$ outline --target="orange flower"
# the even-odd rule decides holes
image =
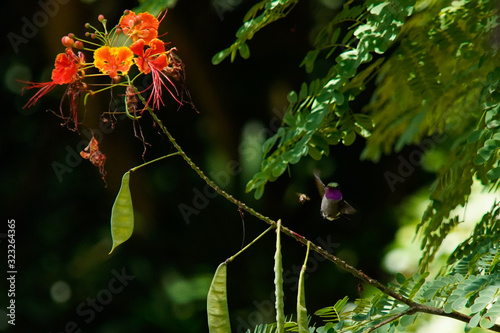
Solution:
[[[148,89],[151,89],[150,95],[146,104],[147,106],[152,100],[152,105],[153,109],[159,109],[161,105],[164,105],[161,95],[163,86],[177,102],[181,103],[177,98],[178,92],[174,84],[165,71],[169,63],[167,56],[170,54],[171,50],[165,52],[165,43],[159,39],[155,38],[148,43],[147,48],[145,40],[140,39],[133,43],[130,48],[134,54],[138,56],[134,60],[137,66],[142,73],[147,74],[151,73],[153,82]],[[173,87],[174,92],[170,87]]]
[[[52,82],[59,84],[67,84],[75,82],[76,80],[80,78],[80,68],[85,65],[85,59],[83,54],[81,52],[77,57],[71,48],[67,48],[65,53],[61,53],[57,55],[55,63],[55,67],[52,73]]]
[[[145,49],[145,42],[142,38],[138,40],[130,46],[130,48],[134,54],[138,56],[134,61],[141,72],[145,74],[149,74],[153,68],[160,71],[164,69],[168,64],[167,57],[164,44],[160,39],[155,38],[150,41],[147,49]]]
[[[128,11],[126,15],[122,16],[120,20],[119,25],[127,36],[131,37],[134,42],[139,39],[143,39],[147,43],[158,36],[159,22],[157,18],[147,12],[143,13],[136,14],[132,11]]]
[[[103,46],[94,51],[94,64],[102,73],[107,74],[113,79],[119,79],[118,72],[125,76],[128,72],[132,64],[133,54],[131,50],[127,47],[115,47]]]
[[[61,53],[56,56],[55,67],[52,72],[52,81],[40,83],[26,82],[30,85],[26,89],[41,88],[28,102],[24,107],[25,108],[30,107],[36,104],[40,98],[52,90],[57,85],[70,84],[75,82],[80,79],[84,74],[82,68],[85,64],[85,59],[83,53],[76,55],[71,48],[67,48],[65,53]]]

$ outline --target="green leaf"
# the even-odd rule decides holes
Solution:
[[[358,67],[359,63],[359,56],[357,50],[350,50],[342,53],[336,58],[337,64],[335,67],[340,75],[345,78],[350,78],[354,76]]]
[[[323,154],[314,146],[310,145],[308,145],[308,153],[313,159],[317,161],[320,160]]]
[[[389,2],[383,2],[370,8],[369,9],[370,12],[375,15],[380,15],[385,6],[389,5]]]
[[[342,139],[343,143],[345,146],[349,146],[354,143],[354,142],[356,138],[356,132],[351,128],[345,133]]]
[[[257,16],[258,11],[263,9],[265,4],[267,1],[268,0],[264,0],[254,5],[250,8],[246,14],[243,19],[243,22],[249,21],[251,19],[255,18],[256,14]]]
[[[452,304],[448,303],[445,303],[443,307],[443,309],[445,312],[446,313],[452,313],[454,311],[452,307]]]
[[[456,311],[460,311],[463,307],[464,308],[468,300],[467,298],[463,297],[458,299],[451,304],[451,308]]]
[[[282,155],[283,160],[291,164],[294,164],[298,163],[298,162],[302,156],[303,155],[301,147],[296,147],[290,150],[289,150]]]
[[[396,273],[395,278],[397,282],[401,285],[405,283],[406,282],[406,278],[400,273]]]
[[[264,192],[264,185],[266,184],[263,184],[258,187],[256,187],[254,194],[254,198],[257,200],[259,200],[262,196]]]
[[[133,232],[134,226],[134,213],[129,185],[130,171],[128,171],[122,176],[121,186],[118,193],[112,208],[111,217],[111,232],[113,243],[112,248],[109,254],[111,254],[117,246],[121,244],[130,238]]]
[[[218,266],[209,289],[207,300],[207,308],[209,332],[212,333],[231,333],[227,296],[226,282],[227,278],[227,264],[224,262]]]
[[[332,35],[330,42],[331,45],[336,44],[341,32],[341,29],[339,28],[337,28]]]
[[[486,175],[489,180],[492,181],[498,179],[500,176],[500,167],[496,167],[488,171]]]
[[[240,54],[243,59],[248,59],[250,56],[250,50],[247,43],[246,42],[242,42],[238,47],[238,50]]]
[[[308,52],[300,65],[300,67],[305,66],[306,70],[307,73],[311,73],[313,71],[315,62],[318,55],[320,51],[319,49],[315,49]]]
[[[473,328],[473,327],[477,327],[477,326],[479,323],[479,321],[481,317],[480,313],[475,314],[472,318],[471,318],[469,322],[469,326]]]
[[[414,315],[404,315],[400,320],[400,324],[405,327],[411,325],[415,321],[416,315],[417,314],[412,314]]]
[[[486,313],[483,315],[480,323],[481,327],[485,328],[489,328],[493,326],[493,325],[497,320],[498,317],[500,317],[500,303],[497,299],[497,301],[493,303]]]
[[[476,313],[481,311],[490,303],[491,299],[492,298],[486,297],[478,297],[474,302],[470,309],[471,313]]]
[[[281,158],[280,158],[275,161],[274,162],[271,169],[271,175],[274,177],[279,177],[285,171],[287,167],[287,163]]]
[[[292,92],[291,90],[287,96],[287,98],[288,102],[292,104],[297,102],[297,94],[296,92],[292,90]]]
[[[477,142],[480,138],[484,131],[484,129],[479,129],[481,130],[476,130],[470,133],[467,138],[467,142],[469,143],[473,143]]]
[[[299,94],[299,100],[304,100],[307,96],[307,88],[308,88],[306,83],[304,81],[301,86],[301,88]]]
[[[212,59],[212,64],[215,65],[216,65],[222,62],[231,52],[231,48],[227,48],[215,54]]]
[[[276,249],[274,259],[274,268],[275,276],[274,280],[275,284],[275,303],[276,313],[277,333],[285,333],[284,325],[285,321],[284,306],[283,276],[282,260],[281,249],[281,220],[278,220],[277,224],[276,237]]]
[[[253,25],[254,24],[254,20],[253,19],[243,23],[243,24],[238,30],[236,33],[236,37],[240,39],[247,39],[243,37],[247,37],[244,35],[247,35],[250,29]]]
[[[405,131],[399,138],[395,145],[395,152],[400,152],[405,145],[412,143],[415,137],[419,131],[419,127],[424,119],[427,112],[424,110],[413,117],[409,123]]]
[[[483,164],[490,159],[491,156],[498,147],[500,142],[496,140],[492,139],[488,139],[484,144],[484,146],[480,148],[477,152],[477,154],[473,160],[474,164],[479,165]]]

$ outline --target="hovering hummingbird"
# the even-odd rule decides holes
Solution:
[[[321,212],[324,218],[332,221],[337,219],[341,217],[341,215],[347,214],[348,215],[355,214],[356,210],[348,203],[344,201],[343,196],[338,183],[334,182],[329,183],[325,186],[319,177],[317,173],[314,173],[317,188],[322,198],[321,207]]]

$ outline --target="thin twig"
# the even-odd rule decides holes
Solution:
[[[385,325],[390,323],[395,320],[407,314],[411,314],[415,311],[412,310],[412,308],[410,308],[398,313],[378,323],[372,327],[369,328],[366,332],[366,333],[370,333],[379,328]]]
[[[429,306],[418,303],[390,289],[383,284],[345,262],[304,237],[281,225],[281,231],[285,234],[295,239],[301,243],[307,246],[309,242],[310,249],[316,252],[342,269],[350,273],[355,277],[376,288],[385,294],[404,304],[408,305],[411,311],[404,311],[402,315],[413,312],[422,312],[455,319],[467,323],[470,321],[471,317],[467,315],[454,311],[449,313],[445,312],[443,309]],[[185,153],[161,121],[149,107],[148,109],[153,119],[172,144],[190,167],[210,186],[221,195],[229,201],[250,214],[276,228],[277,222],[266,216],[256,211],[223,190],[209,178],[202,171]],[[496,332],[500,332],[500,325],[496,324],[488,329]],[[392,320],[399,318],[399,315]]]

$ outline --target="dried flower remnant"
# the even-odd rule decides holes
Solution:
[[[125,102],[126,112],[128,117],[133,120],[136,120],[140,118],[140,116],[136,116],[138,105],[139,100],[138,100],[136,91],[134,86],[129,85],[126,89],[125,98]]]
[[[97,167],[102,177],[103,181],[105,181],[106,172],[104,166],[106,160],[106,156],[99,150],[98,141],[93,136],[88,145],[84,150],[80,152],[81,157],[85,159],[89,159],[92,164]]]

